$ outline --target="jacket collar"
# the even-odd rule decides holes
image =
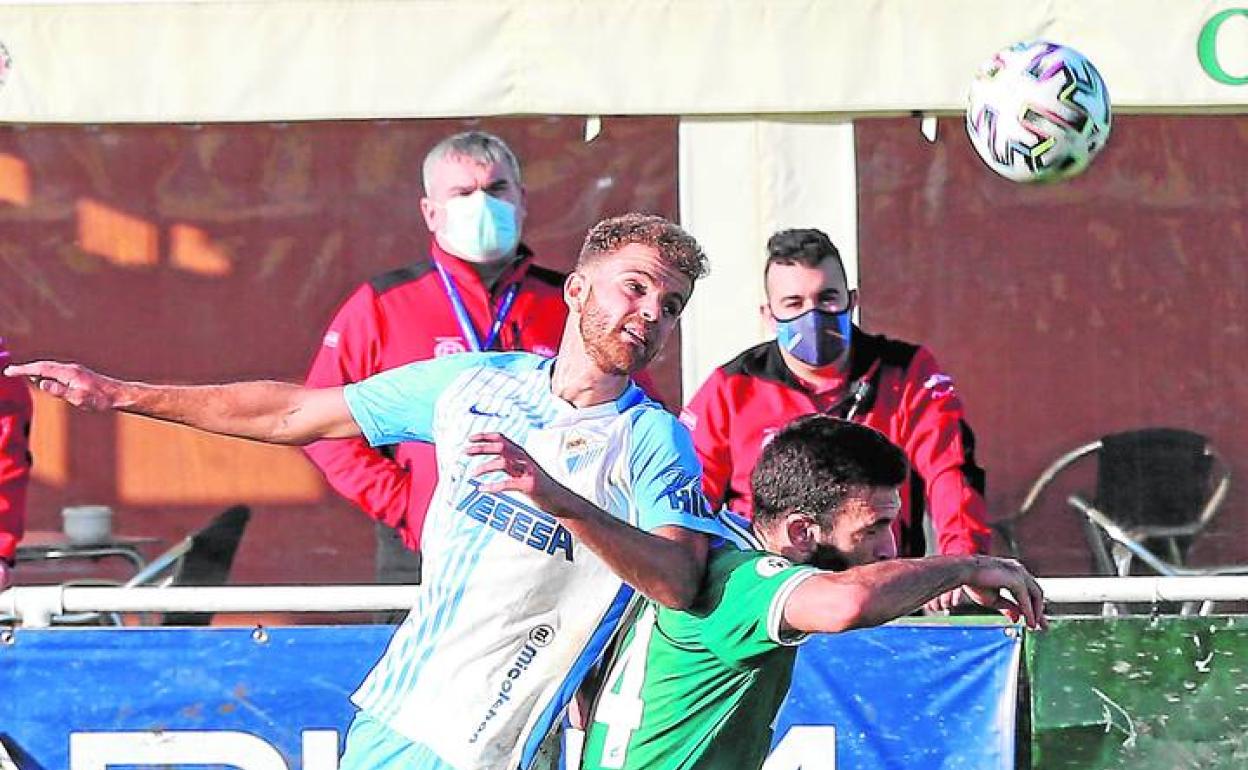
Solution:
[[[490,293],[471,264],[466,261],[448,253],[440,247],[436,238],[430,238],[430,257],[444,268],[461,291],[471,291],[486,294]],[[512,284],[522,281],[535,261],[535,254],[522,242],[517,248],[516,256],[500,277],[493,293],[498,294]]]
[[[773,339],[748,350],[741,358],[742,370],[748,375],[779,383],[792,389],[805,392],[807,389],[788,367],[784,360],[777,341]],[[848,380],[852,382],[864,376],[876,360],[880,357],[881,337],[869,334],[854,325],[850,354],[850,368]]]

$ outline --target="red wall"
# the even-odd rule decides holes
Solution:
[[[333,308],[360,280],[415,257],[410,241],[425,239],[417,208],[420,159],[437,137],[471,124],[501,133],[521,155],[531,199],[528,239],[548,266],[567,268],[587,225],[608,214],[637,209],[676,214],[676,121],[669,119],[607,119],[603,134],[587,145],[580,119],[345,122],[230,126],[0,127],[0,333],[10,338],[17,358],[68,357],[122,376],[189,382],[260,376],[298,380]],[[1202,562],[1242,561],[1248,481],[1248,436],[1236,420],[1248,405],[1248,267],[1248,119],[1233,117],[1119,117],[1109,147],[1082,178],[1051,187],[1022,187],[993,177],[972,154],[958,120],[941,119],[938,143],[926,143],[912,118],[858,121],[860,247],[864,321],[868,328],[928,344],[957,379],[978,435],[994,516],[1013,510],[1039,471],[1061,452],[1110,431],[1164,423],[1207,432],[1235,468],[1238,482],[1210,536],[1198,545],[1194,556]],[[215,440],[143,420],[68,412],[41,398],[36,423],[39,476],[32,494],[31,527],[56,529],[61,505],[90,502],[114,503],[124,532],[158,536],[168,545],[232,501],[249,502],[257,509],[236,565],[235,582],[340,582],[366,580],[372,573],[371,524],[326,489],[297,453]],[[1058,488],[1021,529],[1028,561],[1044,574],[1078,574],[1087,566],[1081,533]],[[679,399],[675,344],[658,372],[668,399]]]
[[[536,118],[475,121],[375,121],[211,126],[0,127],[0,335],[8,337],[16,360],[49,357],[77,360],[111,374],[159,381],[200,382],[256,377],[300,380],[331,312],[352,288],[370,276],[420,257],[427,237],[418,210],[420,161],[433,142],[454,131],[476,125],[501,134],[521,157],[530,210],[525,239],[548,267],[569,269],[588,226],[605,216],[634,209],[676,215],[676,122],[672,119],[606,119],[600,136],[586,144],[583,119]],[[252,503],[256,510],[235,568],[235,582],[336,582],[366,580],[372,575],[372,524],[325,488],[297,452],[221,440],[135,418],[75,413],[41,397],[36,414],[37,479],[31,497],[30,528],[57,529],[62,505],[103,502],[117,507],[121,532],[158,536],[168,545],[232,502]],[[678,347],[671,344],[655,376],[666,398],[679,401]]]
[[[1016,509],[1030,484],[1047,464],[1068,450],[1112,431],[1167,424],[1206,433],[1235,469],[1232,492],[1208,536],[1197,544],[1193,559],[1207,564],[1248,559],[1248,433],[1241,422],[1248,406],[1248,117],[1118,117],[1105,151],[1082,177],[1054,186],[1028,187],[997,179],[975,158],[959,119],[941,119],[935,145],[921,138],[917,119],[869,119],[857,122],[860,235],[863,317],[868,328],[927,343],[958,381],[980,441],[980,460],[988,471],[990,510],[998,516]],[[1068,485],[1054,490],[1021,529],[1027,561],[1047,575],[1084,573],[1088,562],[1076,514],[1063,503]]]

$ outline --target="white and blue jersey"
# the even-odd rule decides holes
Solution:
[[[422,361],[346,386],[346,400],[355,420],[373,446],[412,440],[435,442],[440,478],[422,531],[423,583],[416,604],[352,700],[367,714],[429,751],[427,767],[466,770],[528,767],[541,741],[616,628],[632,592],[599,557],[572,537],[559,521],[522,495],[483,493],[471,470],[491,458],[463,454],[469,435],[497,431],[523,447],[551,477],[614,516],[647,531],[671,525],[718,535],[720,531],[701,493],[700,469],[689,435],[676,419],[632,384],[616,401],[580,409],[552,394],[552,360],[525,353],[471,353]]]

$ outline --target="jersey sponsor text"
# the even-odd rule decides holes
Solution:
[[[571,533],[553,517],[545,512],[509,497],[480,491],[476,482],[469,482],[472,489],[455,508],[475,520],[505,534],[529,547],[553,555],[561,551],[566,561],[574,562],[573,541]]]

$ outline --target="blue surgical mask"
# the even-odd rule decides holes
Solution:
[[[509,258],[519,243],[519,231],[516,207],[511,203],[489,195],[480,189],[470,194],[452,198],[445,203],[446,221],[440,238],[453,254],[468,261],[478,263],[490,263]]]
[[[777,321],[777,341],[782,348],[799,360],[811,366],[825,366],[836,361],[849,349],[852,329],[850,308],[840,312],[830,312],[814,308],[791,319]]]

